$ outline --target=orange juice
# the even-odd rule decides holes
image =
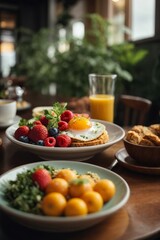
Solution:
[[[114,96],[112,95],[100,94],[96,94],[98,95],[92,95],[88,98],[90,98],[90,109],[91,117],[95,119],[105,120],[106,121],[113,122],[114,116]]]

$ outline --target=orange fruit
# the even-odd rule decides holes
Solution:
[[[57,173],[55,177],[58,178],[56,177],[61,178],[62,178],[66,180],[68,182],[72,181],[73,179],[77,178],[77,176],[75,172],[76,171],[74,171],[70,169],[63,169],[61,170]]]
[[[95,185],[95,182],[93,178],[88,174],[85,174],[81,175],[77,178],[84,179],[88,179],[92,187]]]
[[[61,178],[55,178],[51,180],[47,186],[45,190],[46,194],[53,192],[58,192],[65,196],[68,194],[68,190],[69,186],[67,181]]]
[[[95,190],[93,191],[99,192],[102,197],[104,202],[106,202],[110,200],[115,194],[116,190],[115,185],[111,180],[107,179],[102,179],[98,181],[95,185],[93,189]]]
[[[72,198],[67,202],[64,212],[65,216],[77,216],[86,215],[87,213],[87,206],[86,204],[82,199],[78,198]]]
[[[58,216],[62,215],[66,206],[67,201],[66,201],[65,197],[62,194],[55,192],[51,193],[50,193],[45,196],[42,201],[41,208],[42,206],[42,210],[45,215],[52,216]]]
[[[69,195],[72,197],[80,197],[83,193],[87,191],[91,191],[92,189],[92,187],[88,179],[82,179],[78,178],[74,180],[70,183],[69,190]]]
[[[85,192],[82,196],[81,198],[86,202],[88,210],[88,213],[93,213],[99,211],[103,206],[103,201],[102,197],[98,192],[92,191],[87,191],[89,192]]]

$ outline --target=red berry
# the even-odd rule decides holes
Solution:
[[[40,120],[40,121],[43,125],[47,126],[49,121],[46,117],[47,116],[41,116],[39,120]]]
[[[71,138],[68,136],[64,134],[61,134],[56,137],[56,142],[58,147],[69,147],[71,144]]]
[[[22,126],[18,127],[14,134],[15,137],[18,141],[20,137],[23,136],[27,136],[29,132],[29,127],[27,126]]]
[[[60,117],[62,121],[68,122],[72,119],[74,115],[72,111],[68,110],[65,110],[61,115]]]
[[[59,123],[58,121],[58,129],[61,131],[67,130],[68,128],[68,123],[64,121],[60,121]]]
[[[32,141],[36,143],[40,140],[43,140],[48,137],[48,132],[47,128],[43,125],[34,125],[32,129],[29,131],[28,136]]]
[[[32,175],[32,177],[33,181],[37,182],[37,183],[42,191],[43,190],[44,190],[49,183],[52,179],[50,174],[48,170],[41,168],[37,169]]]
[[[37,120],[33,122],[33,125],[42,125],[42,123],[38,120]]]
[[[47,137],[44,141],[44,145],[48,147],[54,147],[56,144],[56,139],[53,137]]]

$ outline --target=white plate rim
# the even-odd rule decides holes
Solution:
[[[29,149],[31,148],[37,150],[42,151],[44,150],[48,152],[52,152],[54,149],[54,152],[58,152],[57,153],[62,151],[62,149],[66,151],[67,152],[72,152],[76,151],[77,153],[77,149],[80,149],[82,151],[86,150],[85,151],[93,149],[97,148],[96,149],[106,148],[106,147],[114,144],[123,139],[125,135],[125,131],[119,126],[116,124],[100,120],[94,119],[91,120],[97,121],[101,123],[106,124],[104,125],[108,127],[110,126],[114,127],[121,132],[121,133],[118,138],[115,139],[111,141],[109,140],[107,143],[103,144],[99,144],[99,145],[79,147],[80,148],[75,147],[61,148],[57,147],[51,148],[43,146],[34,145],[26,143],[21,142],[15,139],[10,133],[10,131],[14,128],[18,127],[17,123],[7,128],[5,133],[6,133],[7,138],[14,143],[18,145]]]
[[[18,115],[16,115],[13,120],[8,123],[3,123],[5,124],[0,123],[0,128],[2,128],[9,127],[9,126],[17,124],[17,122],[22,118]]]
[[[26,101],[25,100],[26,106],[22,107],[17,107],[17,111],[22,111],[30,108],[31,107],[31,103],[30,103]]]
[[[64,223],[68,222],[68,219],[74,222],[77,221],[87,221],[93,219],[93,217],[99,218],[110,215],[114,213],[123,207],[127,202],[129,198],[130,194],[130,189],[127,183],[122,177],[115,173],[109,170],[99,166],[88,163],[80,162],[68,161],[63,161],[44,161],[33,163],[25,164],[14,168],[4,173],[0,176],[0,184],[2,183],[3,179],[4,178],[8,175],[16,171],[17,172],[24,172],[20,170],[25,170],[31,167],[34,167],[38,165],[44,164],[45,165],[50,164],[53,166],[55,165],[63,167],[66,164],[69,168],[71,163],[75,168],[75,165],[87,166],[92,168],[96,170],[99,170],[103,172],[108,174],[111,180],[113,176],[114,177],[119,180],[119,184],[122,184],[125,192],[125,194],[121,200],[118,204],[112,207],[108,210],[107,208],[107,213],[102,211],[95,213],[89,214],[85,219],[83,216],[71,217],[64,218],[60,217],[41,216],[28,213],[25,213],[8,206],[1,204],[1,200],[0,203],[0,209],[1,209],[7,213],[11,214],[16,215],[20,218],[23,214],[23,217],[27,219],[32,219],[33,221],[46,222],[52,223],[57,222]],[[0,190],[0,198],[2,197],[2,193]],[[86,172],[86,170],[83,171]]]

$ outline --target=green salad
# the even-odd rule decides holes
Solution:
[[[40,168],[44,168],[48,170],[51,174],[51,176],[53,176],[55,171],[55,168],[45,165],[40,165],[30,170],[28,170],[22,173],[18,173],[17,176],[16,180],[11,180],[6,183],[5,184],[4,195],[5,199],[9,204],[11,206],[16,209],[29,213],[39,214],[43,214],[40,207],[40,203],[45,193],[41,190],[36,182],[33,183],[32,176],[33,173],[36,169]]]

